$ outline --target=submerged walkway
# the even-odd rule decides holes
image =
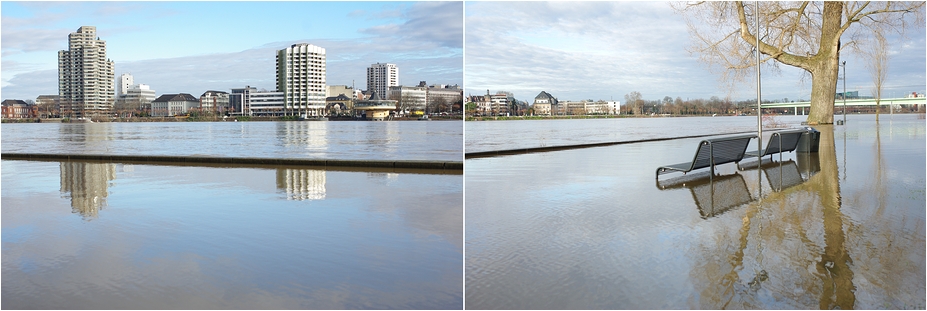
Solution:
[[[598,147],[626,144],[684,139],[717,136],[753,133],[756,131],[746,131],[744,132],[718,133],[675,137],[658,138],[635,140],[597,143],[579,144],[555,146],[523,148],[475,152],[465,153],[465,159],[476,158],[491,157],[509,155],[544,152],[567,150],[574,149]],[[777,129],[768,129],[772,131]]]
[[[321,159],[271,158],[237,157],[180,156],[115,155],[71,154],[10,153],[1,153],[0,159],[5,160],[73,161],[98,161],[128,163],[154,163],[177,164],[220,164],[243,165],[275,165],[356,168],[396,169],[411,170],[454,170],[463,172],[463,163],[455,161],[427,161],[405,160],[343,160]]]

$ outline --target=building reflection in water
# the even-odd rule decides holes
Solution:
[[[65,194],[64,198],[70,198],[73,213],[78,213],[86,219],[95,218],[106,204],[109,182],[116,178],[116,165],[111,163],[65,162],[60,162],[60,191]]]
[[[322,170],[306,169],[278,168],[276,171],[276,179],[277,189],[285,191],[287,200],[321,200],[326,198],[326,172]],[[312,123],[321,123],[319,122],[309,122]]]
[[[279,122],[277,126],[277,136],[281,141],[284,147],[303,147],[304,149],[316,151],[326,151],[328,147],[328,142],[327,137],[328,131],[327,126],[328,122],[312,121],[303,121],[301,122]]]

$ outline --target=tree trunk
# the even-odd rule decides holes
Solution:
[[[832,60],[821,64],[816,70],[811,71],[812,79],[811,107],[807,122],[812,125],[823,124],[832,124],[834,119],[836,86],[839,72],[838,60],[836,57]]]
[[[808,124],[833,124],[834,102],[839,71],[840,37],[843,31],[841,27],[843,4],[839,2],[825,2],[822,17],[822,27],[819,51],[810,59],[810,69],[806,68],[812,75],[812,88],[810,112],[807,120]]]

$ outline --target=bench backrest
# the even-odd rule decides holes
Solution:
[[[725,137],[721,138],[709,139],[704,140],[700,143],[690,170],[708,167],[712,165],[712,157],[714,160],[714,165],[717,165],[734,162],[738,162],[742,160],[747,147],[751,139],[757,137],[754,135],[742,135],[744,136]]]
[[[795,130],[793,131],[782,131],[773,133],[766,148],[765,154],[771,154],[794,151],[797,147],[799,141],[804,131],[800,130]]]

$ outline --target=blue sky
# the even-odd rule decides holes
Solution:
[[[687,98],[730,97],[735,100],[755,98],[755,82],[750,81],[730,90],[693,55],[685,50],[690,45],[690,35],[683,18],[672,9],[668,2],[604,2],[493,2],[476,1],[465,3],[465,56],[466,94],[485,94],[487,90],[513,92],[516,99],[530,101],[543,90],[562,100],[599,99],[624,101],[624,95],[637,90],[648,100],[661,99],[665,96]],[[908,38],[893,36],[889,72],[885,87],[888,96],[905,92],[925,90],[925,45],[925,32],[921,29],[908,32]],[[762,87],[764,99],[809,99],[811,90],[811,78],[794,67],[780,66],[778,72],[765,68],[763,72]],[[872,80],[862,60],[854,55],[844,55],[847,65],[847,91],[859,90],[861,95],[870,93]],[[842,90],[842,80],[837,90]]]
[[[416,85],[420,80],[433,84],[463,84],[463,2],[6,2],[2,3],[2,28],[0,32],[2,51],[2,98],[7,99],[35,99],[38,95],[57,94],[57,51],[67,49],[67,36],[81,26],[96,26],[100,38],[106,41],[108,57],[116,63],[116,76],[130,72],[137,83],[147,84],[159,94],[184,92],[198,96],[207,90],[226,90],[247,85],[274,90],[275,51],[295,43],[304,42],[327,48],[327,85],[355,85],[360,89],[366,89],[366,67],[377,62],[395,63],[399,67],[401,85]]]

